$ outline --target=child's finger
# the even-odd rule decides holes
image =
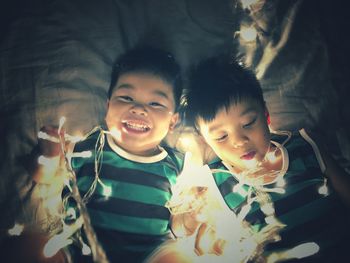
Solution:
[[[226,242],[225,240],[221,239],[217,239],[214,243],[210,253],[215,254],[219,256],[223,254],[224,249]]]
[[[207,231],[209,226],[205,223],[203,223],[198,229],[197,234],[195,240],[195,247],[194,249],[196,254],[199,256],[203,255],[205,251],[204,252],[203,244],[203,240],[205,235]]]

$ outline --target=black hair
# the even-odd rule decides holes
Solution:
[[[196,129],[196,121],[198,117],[203,118],[204,121],[212,121],[220,110],[224,108],[228,109],[231,103],[237,103],[244,99],[254,99],[260,103],[265,108],[265,103],[261,86],[254,73],[233,60],[227,55],[219,55],[221,56],[212,57],[202,61],[197,66],[193,67],[189,75],[189,83],[187,91],[182,102],[182,113],[187,125],[193,126]]]
[[[176,111],[179,105],[180,99],[182,92],[182,82],[180,66],[176,61],[171,53],[165,51],[151,46],[138,46],[129,50],[120,56],[115,63],[113,68],[110,86],[108,92],[108,98],[110,99],[120,76],[127,73],[136,72],[148,73],[157,76],[172,86],[175,102]]]

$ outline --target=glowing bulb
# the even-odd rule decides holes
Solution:
[[[92,156],[92,152],[90,151],[85,151],[81,152],[76,152],[69,154],[66,155],[73,158],[88,158]]]
[[[254,158],[250,160],[243,160],[244,165],[249,169],[252,169],[257,167],[258,165],[258,161]]]
[[[197,213],[199,214],[195,214],[197,215],[195,216],[197,221],[200,222],[205,222],[206,220],[206,218],[204,214],[202,213]]]
[[[319,186],[318,192],[319,194],[324,195],[328,195],[329,193],[327,185],[327,178],[324,178],[323,182],[324,181],[322,186],[320,188]]]
[[[64,135],[66,141],[71,141],[69,142],[75,143],[84,139],[84,137],[83,136],[75,135],[77,136],[66,134],[65,133],[65,137]]]
[[[243,27],[240,31],[240,35],[243,39],[243,40],[247,42],[251,42],[255,40],[257,37],[257,32],[255,28],[253,27]]]
[[[60,131],[64,124],[66,120],[67,119],[63,116],[60,118],[58,131]]]
[[[55,255],[59,250],[68,245],[72,244],[72,240],[64,238],[64,236],[59,234],[60,235],[57,235],[52,238],[45,244],[43,253],[45,257],[49,258]]]
[[[54,236],[50,239],[48,241],[45,245],[43,251],[44,256],[49,258],[50,257],[54,256],[59,250],[68,245],[72,244],[73,241],[70,238],[76,231],[82,227],[83,223],[83,218],[79,217],[73,224],[69,225],[63,224],[63,228],[62,232]]]
[[[121,140],[121,132],[119,130],[118,131],[116,127],[112,127],[110,130],[110,132],[113,138],[117,140]]]
[[[22,231],[23,233],[24,225],[20,224],[18,224],[16,223],[12,228],[8,230],[8,234],[11,236],[17,236],[21,235]]]
[[[82,250],[82,254],[85,255],[90,255],[91,254],[91,250],[89,246],[84,243],[83,242]]]
[[[112,192],[112,187],[110,186],[103,185],[103,195],[107,197],[111,196]]]
[[[39,139],[47,140],[55,143],[59,143],[59,139],[46,133],[42,131],[39,131],[37,136],[38,136]]]
[[[265,215],[270,215],[274,213],[275,211],[271,204],[265,203],[267,204],[265,204],[262,206],[260,208]]]
[[[281,177],[277,180],[276,185],[276,186],[281,187],[285,186],[286,182],[285,182],[284,178]]]
[[[247,8],[252,5],[258,2],[258,0],[241,0],[242,7],[245,9],[246,8]]]
[[[56,166],[57,163],[58,165],[59,157],[46,157],[42,155],[38,157],[38,163],[41,165],[48,166],[46,167],[51,167]]]
[[[325,196],[329,194],[328,188],[327,185],[324,184],[324,186],[323,184],[320,188],[319,186],[318,192],[319,194],[324,195],[325,195]]]
[[[277,221],[274,215],[269,216],[265,217],[265,222],[268,224],[273,224],[277,223]]]
[[[190,146],[192,140],[193,139],[188,136],[184,136],[179,139],[181,141],[182,145],[186,147],[186,146]]]
[[[272,152],[268,152],[265,157],[269,162],[273,163],[277,161],[277,158],[274,151]]]
[[[242,196],[246,196],[247,194],[247,193],[244,189],[241,184],[237,184],[233,186],[232,191],[237,193],[241,195]]]
[[[286,253],[289,257],[290,258],[295,258],[299,259],[310,256],[317,253],[319,250],[319,246],[314,242],[307,242],[309,243],[304,243],[295,247],[294,248],[287,251]]]

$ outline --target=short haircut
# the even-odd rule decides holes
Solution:
[[[108,98],[110,99],[120,76],[129,73],[144,73],[151,74],[160,78],[172,86],[175,102],[175,108],[178,108],[182,92],[182,82],[180,66],[176,61],[171,53],[162,50],[151,46],[138,46],[129,50],[118,58],[113,68],[110,86],[108,92]]]
[[[216,57],[212,57],[202,61],[190,71],[188,88],[183,101],[182,113],[187,125],[197,128],[196,123],[197,118],[203,118],[204,121],[212,121],[218,112],[224,108],[228,109],[232,102],[235,104],[239,102],[243,99],[254,99],[260,103],[265,108],[265,104],[261,87],[259,82],[253,72],[242,66],[232,59],[227,55],[221,55]]]

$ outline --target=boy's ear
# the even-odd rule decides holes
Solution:
[[[272,124],[271,123],[270,115],[268,110],[266,106],[265,109],[265,114],[266,120],[268,125]]]
[[[173,131],[175,129],[176,125],[180,120],[180,118],[179,113],[175,113],[171,118],[169,127],[169,131]]]
[[[205,138],[199,133],[197,134],[199,142],[202,144],[206,144]]]

